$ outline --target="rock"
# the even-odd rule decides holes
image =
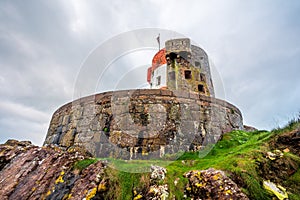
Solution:
[[[298,163],[292,159],[290,159],[283,154],[280,150],[274,150],[264,153],[266,154],[266,158],[261,160],[257,163],[259,168],[258,173],[260,176],[266,180],[269,180],[275,182],[281,182],[281,180],[285,180],[287,179],[295,173],[296,173],[299,167]]]
[[[158,185],[160,186],[154,185],[150,186],[149,193],[148,191],[147,199],[152,200],[164,200],[168,199],[169,194],[168,189],[168,185],[166,184],[162,185]]]
[[[244,200],[248,200],[248,197],[243,193],[241,191],[238,187],[232,180],[227,177],[223,171],[217,170],[210,168],[211,169],[201,171],[197,170],[187,172],[184,176],[189,179],[189,183],[187,185],[185,189],[186,196],[195,199],[209,199],[213,200],[216,199],[223,200],[228,199],[237,200],[235,199]]]
[[[272,182],[268,180],[269,181],[263,181],[263,185],[266,190],[273,195],[274,195],[280,200],[288,199],[288,195],[286,191],[286,189],[279,185],[277,185]]]
[[[243,126],[243,127],[245,131],[250,132],[255,131],[259,130],[254,127],[246,125]]]
[[[19,154],[33,147],[33,146],[31,143],[31,142],[26,141],[8,140],[5,144],[1,144],[0,147],[0,170],[1,170],[15,157]]]
[[[139,199],[160,200],[164,200],[168,199],[169,195],[168,189],[168,185],[167,184],[163,184],[164,178],[165,180],[166,174],[167,172],[165,168],[158,166],[151,166],[150,182],[150,186],[149,184],[145,189],[147,190],[143,190],[135,188],[134,187],[133,194],[133,199],[135,200]]]
[[[151,169],[151,177],[150,175],[151,180],[149,180],[153,183],[157,183],[164,180],[167,172],[165,168],[158,166],[153,166],[152,164]]]
[[[25,147],[28,146],[32,146],[32,143],[29,141],[19,141],[11,139],[10,139],[6,141],[5,145],[12,146],[21,146]]]
[[[285,133],[278,136],[274,144],[275,147],[281,149],[289,148],[289,150],[293,153],[298,155],[299,157],[300,155],[300,129],[296,129]]]
[[[270,159],[271,160],[275,160],[283,157],[283,153],[279,150],[273,150],[275,151],[271,152],[270,151],[266,153],[266,157]]]
[[[90,165],[81,171],[74,169],[74,164],[87,158],[87,155],[73,149],[72,151],[67,151],[61,148],[51,145],[44,147],[33,146],[30,142],[21,142],[13,140],[9,140],[4,144],[0,146],[0,175],[1,179],[0,184],[0,192],[1,200],[12,199],[85,199],[90,199],[94,197],[99,199],[103,199],[103,196],[107,190],[108,186],[108,180],[104,172],[105,164],[100,161]]]

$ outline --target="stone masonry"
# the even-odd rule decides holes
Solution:
[[[223,133],[237,129],[243,129],[242,115],[238,108],[225,101],[195,93],[184,92],[156,89],[137,89],[102,93],[82,98],[69,103],[58,109],[53,115],[44,144],[44,145],[55,144],[68,148],[75,146],[82,146],[95,157],[112,157],[126,159],[145,159],[162,157],[166,154],[174,154],[185,151],[198,150],[211,143],[215,143]]]

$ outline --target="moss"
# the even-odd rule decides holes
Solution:
[[[81,171],[82,170],[86,168],[90,165],[95,163],[99,160],[96,158],[88,158],[90,159],[85,159],[78,161],[74,164],[74,169],[77,169]]]
[[[296,199],[299,200],[300,198],[300,171],[299,167],[296,173],[295,173],[291,176],[284,182],[284,186],[286,186],[288,190],[289,198],[292,200]]]
[[[104,127],[103,130],[105,132],[109,132],[109,128],[108,127]]]
[[[138,184],[138,179],[136,178],[138,174],[134,174],[120,171],[118,174],[118,178],[120,181],[121,195],[121,199],[131,199],[133,198],[132,194],[132,190],[134,185],[134,183]]]
[[[246,185],[246,189],[248,194],[251,198],[251,199],[262,200],[266,200],[271,199],[267,193],[262,187],[262,185],[258,179],[256,178],[258,177],[254,177],[251,175],[246,173],[242,173],[241,176],[244,181]]]

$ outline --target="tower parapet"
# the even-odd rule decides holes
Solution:
[[[191,48],[190,39],[188,38],[182,38],[178,39],[175,39],[169,40],[165,42],[165,46],[168,54],[169,53],[172,52],[176,53],[176,52],[178,53],[182,51],[191,52]]]

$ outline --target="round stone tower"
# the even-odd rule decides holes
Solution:
[[[222,134],[232,130],[243,129],[242,115],[238,108],[228,102],[214,98],[214,91],[207,54],[199,47],[192,45],[189,38],[167,40],[164,47],[153,56],[152,65],[148,70],[147,80],[150,84],[151,89],[142,89],[106,92],[81,98],[62,106],[53,114],[44,144],[54,144],[68,148],[76,146],[82,146],[96,157],[111,157],[127,159],[139,159],[160,158],[167,154],[177,155],[182,152],[202,149],[207,145],[216,143]]]
[[[179,39],[174,39],[166,41],[165,48],[160,50],[153,58],[152,62],[152,66],[148,69],[147,80],[150,84],[151,88],[156,89],[165,89],[188,92],[199,93],[206,96],[214,97],[214,90],[211,76],[209,63],[207,55],[204,50],[197,46],[193,45],[192,46],[189,38],[183,38]]]

